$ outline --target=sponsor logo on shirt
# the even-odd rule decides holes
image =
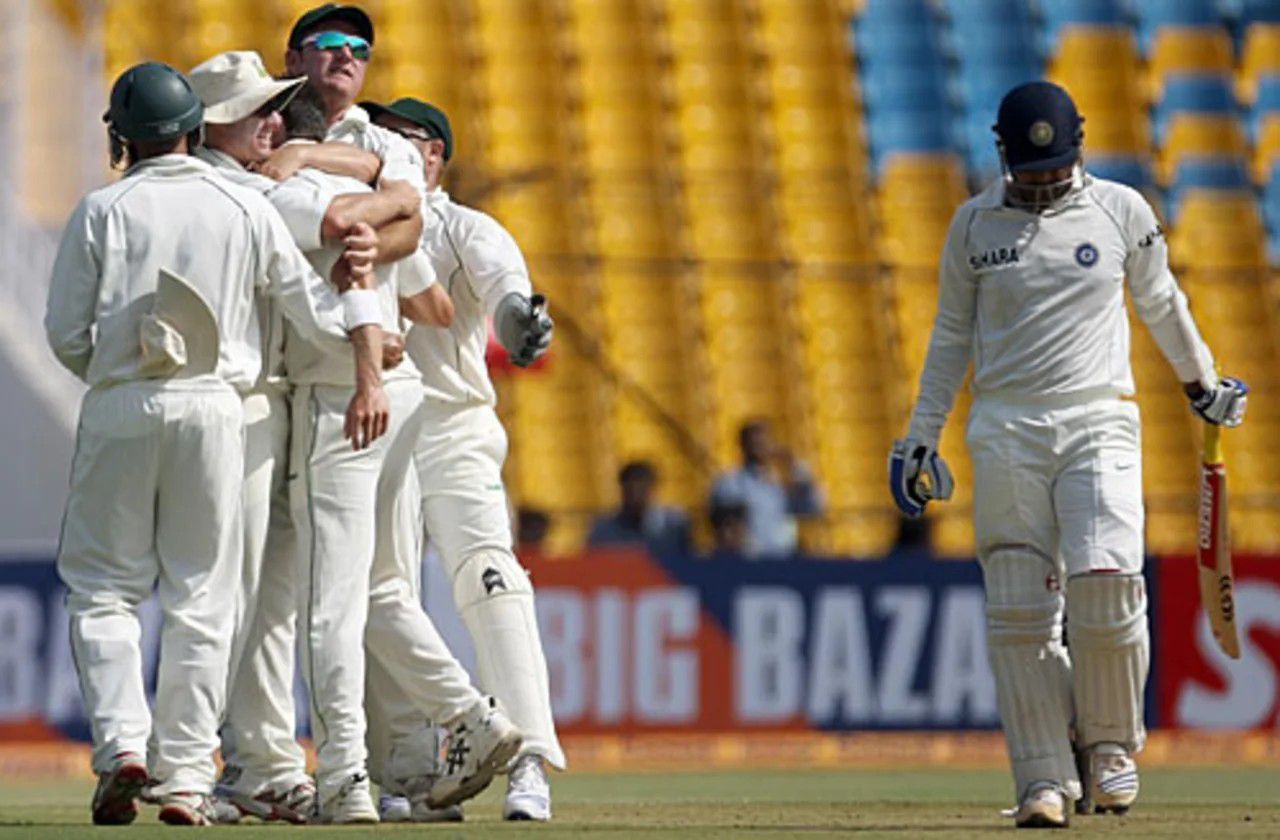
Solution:
[[[1164,236],[1164,232],[1162,226],[1158,225],[1155,228],[1143,236],[1138,242],[1139,248],[1145,248],[1149,247]]]
[[[1082,267],[1089,268],[1097,263],[1099,256],[1098,250],[1090,243],[1086,242],[1078,246],[1075,251],[1075,261]]]
[[[983,253],[969,256],[970,269],[974,271],[1005,266],[1019,263],[1020,259],[1017,248],[1009,247],[1002,247],[989,250]]]

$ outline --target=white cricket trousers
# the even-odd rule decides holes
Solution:
[[[397,539],[379,542],[379,551],[395,551],[404,579],[420,581],[421,551],[407,552],[423,526],[453,584],[454,601],[476,648],[479,686],[495,696],[526,738],[520,754],[537,754],[559,769],[565,767],[565,757],[556,735],[550,700],[548,673],[534,610],[534,593],[527,574],[515,558],[506,492],[501,475],[509,441],[495,412],[489,405],[459,405],[428,400],[423,404],[426,420],[413,455],[421,497],[421,519],[402,509],[396,525]],[[395,745],[403,741],[413,744],[431,743],[413,731],[423,725],[404,697],[399,696],[376,671],[370,670],[371,718],[384,721],[388,733],[374,732],[375,762],[382,759],[377,750],[387,750],[389,764],[396,765]]]
[[[59,575],[66,584],[73,654],[93,734],[93,769],[105,773],[117,754],[128,751],[147,758],[157,793],[211,791],[215,776],[214,756],[224,706],[236,587],[243,549],[241,514],[243,429],[241,397],[219,379],[205,377],[189,380],[148,380],[92,389],[83,400],[58,560]],[[150,716],[144,687],[138,608],[155,587],[163,617],[154,719]],[[148,739],[153,736],[154,749],[148,756]]]
[[[375,563],[375,525],[379,510],[394,503],[408,469],[422,421],[422,388],[416,380],[395,380],[384,385],[391,407],[389,431],[362,452],[354,452],[342,432],[344,414],[353,390],[327,386],[298,386],[294,395],[294,458],[298,475],[290,492],[299,544],[303,675],[311,692],[317,759],[317,779],[322,799],[333,794],[350,776],[366,772],[364,696],[367,642],[370,653],[417,706],[419,713],[441,720],[453,720],[482,699],[423,611],[393,559]]]
[[[289,504],[287,479],[290,431],[290,410],[288,386],[267,385],[245,396],[244,559],[236,612],[236,633],[232,652],[226,716],[222,733],[223,783],[252,796],[267,788],[280,793],[308,781],[304,753],[295,736],[294,688],[297,606],[297,550]]]
[[[1139,750],[1143,743],[1142,701],[1148,658],[1145,591],[1141,574],[1143,559],[1143,512],[1140,423],[1137,404],[1100,393],[1057,398],[1025,399],[981,397],[973,404],[967,436],[973,464],[975,536],[986,589],[989,654],[1018,797],[1035,781],[1056,781],[1073,799],[1080,796],[1071,735],[1081,748],[1108,740]],[[1063,642],[1064,612],[1071,645],[1069,653]]]

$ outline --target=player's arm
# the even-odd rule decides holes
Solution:
[[[453,323],[454,307],[448,293],[440,284],[430,261],[422,250],[418,250],[410,257],[399,264],[397,278],[400,312],[401,316],[419,324],[447,328]]]
[[[1194,410],[1208,422],[1233,426],[1241,422],[1247,401],[1248,387],[1238,380],[1218,377],[1211,352],[1201,336],[1190,311],[1186,296],[1178,285],[1169,267],[1167,241],[1150,205],[1137,194],[1128,195],[1125,237],[1128,248],[1125,267],[1135,310],[1181,382]]]
[[[471,235],[464,242],[464,260],[473,293],[483,301],[493,320],[496,337],[509,354],[513,364],[525,368],[546,353],[552,339],[554,324],[546,310],[545,297],[533,294],[527,266],[518,246],[511,236],[497,221],[486,215],[477,215]]]
[[[347,143],[332,142],[328,143],[290,143],[275,149],[267,159],[253,167],[260,173],[282,183],[304,168],[312,168],[332,174],[348,176],[367,184],[377,183],[383,164],[378,155]]]
[[[937,451],[938,441],[970,361],[977,301],[977,287],[966,260],[966,240],[971,211],[963,209],[953,217],[940,263],[938,309],[923,370],[916,404],[913,410],[906,438],[894,442],[889,461],[889,476],[891,493],[899,509],[908,516],[920,516],[929,500],[950,498],[954,481],[949,469]]]
[[[85,379],[93,351],[93,327],[99,286],[101,281],[87,203],[82,201],[69,220],[63,234],[53,267],[44,325],[49,346],[60,363],[80,379]]]
[[[407,182],[389,182],[373,193],[349,193],[336,195],[326,208],[321,225],[322,236],[327,239],[340,238],[354,224],[363,222],[378,230],[380,242],[379,249],[379,263],[389,263],[403,259],[417,250],[423,227],[420,197]]]

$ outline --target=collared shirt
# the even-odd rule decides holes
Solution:
[[[653,505],[647,509],[638,528],[631,522],[624,518],[621,511],[598,518],[594,521],[587,540],[588,545],[594,547],[636,545],[644,545],[653,553],[661,556],[682,555],[688,553],[690,546],[689,522],[686,514],[674,508]]]
[[[748,534],[745,556],[752,559],[784,557],[795,553],[798,543],[798,528],[795,516],[811,516],[820,513],[823,505],[821,496],[807,468],[797,465],[788,487],[776,480],[763,468],[748,465],[719,477],[713,485],[711,496],[712,506],[740,504],[746,507]]]
[[[162,267],[186,279],[208,301],[219,325],[220,353],[216,374],[242,391],[254,386],[261,368],[261,337],[254,308],[254,292],[263,291],[279,303],[285,314],[310,336],[346,345],[343,303],[337,293],[320,279],[294,245],[280,217],[260,194],[222,178],[205,162],[189,155],[167,155],[138,162],[120,181],[89,193],[78,205],[66,226],[53,268],[45,325],[50,346],[61,363],[92,387],[141,378],[140,328]]]
[[[447,330],[429,326],[412,326],[406,338],[406,350],[422,372],[427,398],[447,403],[496,405],[496,394],[488,374],[485,358],[489,321],[499,301],[512,291],[531,296],[532,289],[527,266],[515,239],[494,219],[486,213],[453,202],[445,191],[437,189],[429,193],[423,206],[424,228],[422,248],[432,262],[435,275],[449,293],[455,308],[453,323]]]
[[[370,187],[356,179],[307,168],[278,185],[268,196],[285,221],[294,238],[320,276],[327,277],[344,251],[341,243],[324,242],[321,234],[324,215],[334,199],[343,194],[372,194]],[[285,358],[291,381],[300,384],[348,385],[354,384],[354,360],[350,352],[336,352],[330,344],[312,342],[286,324]],[[418,295],[436,281],[431,266],[420,250],[393,264],[379,266],[377,290],[382,307],[382,327],[385,332],[399,333],[401,329],[398,297]],[[401,379],[416,380],[421,376],[412,359],[406,356],[399,366],[384,372],[384,380],[391,381]]]
[[[1004,180],[999,180],[960,207],[954,215],[941,259],[938,309],[909,435],[936,444],[971,357],[974,364],[973,393],[1016,398],[1104,394],[1129,395],[1135,390],[1130,364],[1130,333],[1123,297],[1126,278],[1137,312],[1182,381],[1213,380],[1213,360],[1190,315],[1185,298],[1169,270],[1166,238],[1150,206],[1135,190],[1121,184],[1086,176],[1082,186],[1059,205],[1039,215],[1004,204]]]
[[[426,191],[423,161],[416,147],[405,138],[387,129],[372,123],[367,112],[358,106],[352,105],[330,128],[326,137],[326,141],[350,143],[361,149],[374,153],[382,160],[380,180],[407,180],[421,195]]]

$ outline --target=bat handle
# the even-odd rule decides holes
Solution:
[[[1221,436],[1221,426],[1206,422],[1203,434],[1203,461],[1208,464],[1223,464],[1224,458]]]

